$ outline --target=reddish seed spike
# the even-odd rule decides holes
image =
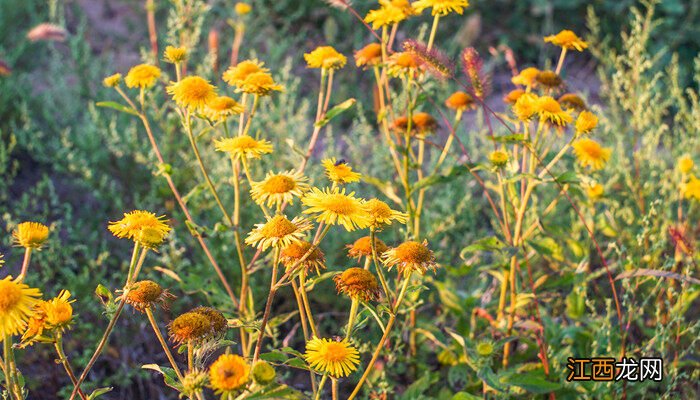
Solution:
[[[421,66],[440,79],[446,79],[451,78],[454,74],[454,66],[451,60],[435,48],[429,49],[424,45],[414,40],[411,39],[404,42],[403,45],[404,50],[411,53],[419,62]]]

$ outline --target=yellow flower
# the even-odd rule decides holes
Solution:
[[[252,6],[246,3],[242,2],[239,2],[235,4],[234,9],[237,14],[243,16],[241,15],[246,15],[252,11]]]
[[[21,247],[35,249],[40,249],[48,238],[49,233],[49,229],[46,225],[36,222],[22,222],[13,230],[12,235],[14,244]]]
[[[688,155],[683,155],[678,161],[678,169],[684,174],[688,174],[694,167],[694,162],[692,158]]]
[[[508,153],[504,151],[500,150],[497,150],[490,153],[488,159],[489,157],[489,160],[494,166],[498,167],[502,167],[506,165],[509,159]]]
[[[294,242],[283,248],[280,254],[280,262],[287,268],[305,268],[307,271],[313,269],[319,274],[320,269],[325,269],[325,256],[321,249],[316,247],[310,252],[312,246],[311,242],[303,241]],[[306,255],[306,259],[302,260]]]
[[[567,93],[559,97],[558,101],[562,106],[576,110],[581,111],[586,110],[587,108],[585,101],[579,96],[575,94],[571,93]]]
[[[268,172],[264,180],[252,184],[251,194],[254,201],[258,204],[265,204],[269,207],[276,206],[286,203],[293,204],[293,198],[301,196],[305,191],[309,189],[309,185],[305,182],[309,179],[305,177],[301,172],[295,170],[291,170],[286,172],[276,173]]]
[[[11,276],[7,276],[0,281],[0,341],[4,340],[5,337],[15,335],[21,332],[27,324],[27,322],[35,313],[35,307],[40,301],[41,292],[37,288],[32,288],[18,280],[13,280]]]
[[[270,69],[264,68],[264,63],[257,60],[245,60],[231,67],[225,71],[222,77],[223,80],[230,85],[239,88],[241,87],[249,75],[260,72],[268,73]]]
[[[688,199],[694,198],[696,200],[700,201],[700,180],[695,177],[696,176],[691,176],[688,182],[682,186],[682,191],[685,198]]]
[[[346,57],[338,52],[332,46],[319,46],[311,52],[304,54],[304,58],[307,62],[308,68],[337,69],[344,67],[347,61]]]
[[[167,88],[168,93],[172,95],[175,102],[181,107],[191,110],[200,110],[216,97],[215,87],[206,80],[198,76],[189,76],[177,82],[173,82]]]
[[[517,85],[521,85],[530,87],[534,85],[536,81],[536,78],[540,71],[536,68],[532,67],[528,67],[519,72],[519,74],[511,78],[512,83]]]
[[[276,83],[270,74],[266,72],[256,72],[247,76],[240,86],[237,92],[241,92],[263,96],[269,95],[273,91],[283,91],[284,87]]]
[[[420,72],[418,59],[410,52],[395,52],[388,58],[389,75],[396,77],[414,75]]]
[[[370,217],[370,224],[372,227],[379,228],[386,225],[391,225],[394,220],[400,223],[405,224],[407,220],[408,216],[407,214],[399,211],[393,210],[383,201],[376,199],[370,199],[364,204]]]
[[[40,301],[34,308],[34,313],[27,323],[26,328],[24,332],[21,337],[21,342],[20,347],[23,348],[33,345],[39,338],[47,327],[45,319],[45,315],[42,313],[40,305],[44,302]]]
[[[366,236],[358,239],[351,245],[347,245],[348,251],[348,257],[353,258],[361,259],[363,257],[372,257],[372,252],[370,236]],[[375,237],[375,248],[378,257],[382,255],[387,249],[388,251],[388,246],[381,240]]]
[[[161,74],[160,68],[146,64],[141,64],[131,68],[125,78],[126,85],[130,88],[138,88],[145,89],[154,86]]]
[[[182,47],[167,46],[164,52],[164,60],[170,63],[175,64],[181,63],[187,59],[188,55],[186,48]]]
[[[347,295],[351,298],[366,302],[376,300],[379,296],[379,285],[374,275],[369,271],[362,268],[352,267],[335,276],[334,279],[338,293],[343,293]]]
[[[579,115],[576,121],[575,125],[576,133],[579,135],[587,134],[597,127],[598,120],[597,116],[591,112],[587,111],[582,111]]]
[[[568,50],[574,49],[578,51],[582,51],[588,47],[588,44],[580,38],[573,32],[569,30],[563,30],[555,35],[548,36],[544,38],[544,42],[555,44],[553,45],[559,46]]]
[[[356,63],[357,67],[369,66],[373,66],[379,64],[381,60],[382,51],[381,50],[381,45],[378,43],[371,43],[355,52],[354,56]]]
[[[434,117],[427,113],[423,112],[417,112],[412,115],[412,122],[421,137],[432,133],[437,129],[438,125]]]
[[[154,248],[161,244],[172,228],[165,222],[165,216],[158,217],[153,213],[146,211],[136,210],[128,213],[124,213],[124,217],[120,220],[115,222],[110,222],[108,228],[113,235],[119,238],[125,238],[133,241],[147,248]]]
[[[210,367],[209,374],[211,386],[218,393],[227,393],[242,388],[249,381],[250,367],[244,358],[240,356],[231,354],[222,354]]]
[[[273,217],[267,217],[267,222],[260,224],[255,224],[255,228],[249,233],[245,240],[245,243],[264,251],[270,247],[283,248],[290,245],[291,243],[300,242],[303,238],[306,232],[312,229],[312,225],[307,219],[300,217],[296,217],[290,221],[285,215],[276,215]]]
[[[364,20],[366,23],[371,24],[373,29],[378,29],[385,26],[389,26],[400,22],[417,13],[408,0],[379,0],[380,8],[378,9],[369,11]]]
[[[568,112],[564,111],[556,100],[549,96],[542,96],[537,100],[536,107],[538,113],[541,120],[545,120],[557,125],[564,126],[571,122],[573,118]]]
[[[600,144],[593,140],[588,138],[582,138],[573,143],[573,149],[579,163],[582,167],[589,167],[595,170],[599,170],[603,168],[609,159],[611,154],[611,148],[603,148]]]
[[[236,159],[242,158],[260,158],[260,155],[272,153],[273,149],[272,145],[267,140],[257,140],[247,135],[243,135],[232,138],[226,138],[215,141],[215,147],[217,151],[226,152]]]
[[[344,226],[347,231],[352,231],[358,228],[362,229],[368,227],[371,222],[371,220],[363,200],[354,197],[354,191],[346,195],[344,188],[342,191],[336,187],[332,189],[325,189],[322,191],[315,187],[302,198],[302,203],[309,208],[303,211],[305,214],[317,214],[316,221],[325,223],[329,225],[334,225],[339,224]]]
[[[75,300],[70,300],[71,293],[66,290],[62,290],[57,297],[41,303],[40,308],[45,316],[45,320],[51,327],[64,327],[70,323],[73,316],[73,309],[71,305]]]
[[[429,244],[425,240],[421,243],[414,241],[407,241],[396,247],[388,250],[382,256],[384,264],[390,269],[396,265],[399,273],[406,277],[413,272],[417,272],[422,275],[429,269],[434,270],[437,266],[433,252],[426,246]]]
[[[517,101],[525,92],[524,90],[520,89],[514,89],[508,93],[503,97],[503,101],[508,104],[514,105]]]
[[[348,165],[344,160],[338,161],[334,158],[322,160],[322,164],[326,171],[327,177],[333,182],[339,184],[345,184],[359,181],[362,175],[353,171],[351,166]]]
[[[513,110],[518,119],[524,122],[528,121],[537,113],[538,109],[538,98],[535,94],[529,93],[524,93],[519,96],[513,107]]]
[[[243,107],[235,100],[227,96],[218,96],[207,103],[204,109],[204,115],[212,121],[224,121],[229,117],[233,115],[238,115],[244,111]]]
[[[457,91],[452,94],[446,99],[445,104],[448,108],[458,111],[465,111],[468,109],[472,109],[477,108],[473,98],[468,94],[462,91]]]
[[[356,370],[359,363],[359,351],[346,340],[340,341],[334,341],[326,338],[320,339],[315,337],[307,343],[304,357],[312,368],[322,373],[326,373],[334,377],[342,377],[347,376]]]
[[[431,13],[433,16],[437,15],[444,16],[452,12],[454,12],[460,15],[463,14],[463,11],[469,4],[467,0],[418,0],[413,3],[413,7],[420,13],[429,8],[433,8]]]
[[[586,192],[589,198],[594,201],[598,199],[603,196],[604,193],[604,189],[602,185],[598,183],[590,183],[586,188]]]
[[[122,80],[122,74],[118,73],[116,73],[103,79],[103,85],[106,87],[118,87]]]

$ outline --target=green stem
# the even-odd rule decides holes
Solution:
[[[393,299],[392,297],[392,293],[389,288],[378,260],[376,245],[376,232],[374,228],[370,228],[370,241],[372,252],[372,258],[383,289],[388,303],[389,305],[392,304]]]
[[[271,310],[271,306],[277,289],[277,279],[278,265],[280,254],[280,250],[278,246],[274,251],[273,266],[271,277],[270,291],[269,292],[265,308],[258,338],[252,362],[252,366],[258,360],[261,350],[266,328],[269,318]]]
[[[64,368],[71,381],[75,385],[77,382],[74,372],[65,354],[63,347],[63,343],[62,334],[58,333],[55,340],[54,345],[61,364]],[[87,397],[81,389],[79,389],[78,394],[82,400],[87,400]]]
[[[358,308],[359,301],[355,298],[353,298],[352,301],[347,325],[345,338],[348,339],[350,338],[354,323]]]
[[[25,278],[28,268],[31,257],[32,252],[32,248],[28,246],[25,250],[24,258],[23,261],[20,274],[18,277],[18,281],[20,281],[20,282]]]
[[[160,330],[155,319],[152,311],[150,307],[147,307],[145,312],[157,338],[163,349],[170,363],[178,378],[182,381],[183,380],[183,376],[162,334]]]
[[[440,15],[441,14],[436,14],[433,21],[429,39],[427,46],[428,51],[432,48],[436,34],[437,28],[439,23]]]
[[[324,386],[327,380],[328,376],[328,374],[324,374],[321,379],[318,389],[317,394],[316,392],[315,400],[319,400],[321,398],[321,394]]]

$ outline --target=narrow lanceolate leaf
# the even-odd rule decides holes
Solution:
[[[684,281],[698,285],[700,285],[700,280],[692,277],[675,273],[668,271],[664,271],[649,269],[637,269],[623,272],[616,277],[616,281],[617,280],[634,277],[645,276],[656,277],[660,277]]]
[[[328,111],[322,119],[315,123],[315,127],[322,127],[328,124],[331,120],[352,107],[356,103],[356,99],[351,98],[335,106]]]
[[[111,108],[121,112],[127,113],[129,114],[138,116],[140,114],[134,110],[119,103],[111,101],[104,101],[102,102],[98,102],[97,101],[96,106],[100,107]]]
[[[529,143],[529,140],[526,140],[524,135],[522,134],[509,134],[511,135],[496,136],[489,138],[492,140],[499,143],[504,143],[508,144],[513,143]]]
[[[458,177],[462,176],[467,175],[474,166],[472,165],[466,164],[462,165],[453,166],[446,174],[442,175],[435,175],[429,176],[420,180],[414,185],[412,186],[412,190],[415,191],[431,186],[438,184],[446,183],[452,181]]]

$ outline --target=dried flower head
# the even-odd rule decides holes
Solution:
[[[167,309],[169,299],[174,298],[175,297],[155,282],[150,280],[142,280],[134,283],[131,287],[124,295],[125,301],[140,312],[145,312],[146,309],[158,305]]]
[[[272,145],[267,140],[257,140],[247,135],[243,135],[232,138],[224,138],[215,141],[215,147],[217,151],[226,152],[235,159],[244,158],[248,159],[252,158],[255,159],[260,158],[260,155],[272,153],[273,149]]]
[[[353,299],[365,302],[376,300],[379,296],[380,291],[378,283],[374,275],[369,271],[362,268],[353,267],[347,269],[341,273],[337,274],[334,279],[338,293],[343,293]]]
[[[37,222],[22,222],[16,226],[12,233],[13,243],[17,246],[32,249],[40,250],[41,248],[48,238],[49,232],[48,226]]]
[[[215,392],[220,394],[229,393],[243,388],[249,380],[250,367],[246,360],[241,356],[230,354],[223,354],[210,366],[209,373],[210,383]]]
[[[127,74],[124,80],[128,88],[135,88],[146,89],[154,86],[161,74],[160,68],[146,64],[140,64],[131,68]]]
[[[211,307],[199,306],[191,310],[191,312],[200,314],[208,318],[210,325],[211,334],[214,336],[222,336],[226,331],[228,327],[228,322],[224,315],[219,311]]]
[[[394,248],[387,250],[382,256],[384,264],[390,269],[396,266],[400,274],[404,276],[409,276],[412,272],[416,272],[422,275],[429,269],[434,270],[437,266],[433,252],[427,247],[428,243],[424,240],[422,243],[414,241],[407,241]]]
[[[581,97],[575,94],[571,93],[567,93],[559,97],[558,101],[563,107],[572,109],[578,111],[583,111],[587,109],[586,103]]]
[[[357,349],[346,340],[336,341],[324,338],[320,339],[315,337],[307,343],[304,357],[312,368],[322,373],[326,373],[334,377],[342,377],[347,376],[356,370],[359,363],[359,353]]]
[[[304,58],[307,62],[308,68],[334,69],[339,69],[345,66],[347,59],[346,57],[338,52],[332,46],[319,46],[311,52],[304,54]]]
[[[578,160],[579,164],[583,167],[589,167],[594,170],[598,170],[602,169],[610,158],[612,150],[609,148],[604,148],[597,142],[588,138],[582,138],[573,143],[573,150]]]
[[[208,103],[216,98],[216,94],[215,87],[206,80],[198,76],[188,76],[177,82],[172,82],[167,88],[168,93],[172,95],[175,102],[181,107],[196,111],[203,109]]]
[[[206,315],[195,312],[186,312],[173,320],[168,326],[169,336],[173,342],[180,344],[190,341],[198,342],[206,339],[212,336],[212,328],[210,319]]]
[[[348,251],[348,257],[353,258],[361,259],[363,257],[372,257],[372,249],[371,245],[370,236],[365,236],[358,239],[351,245],[347,245]],[[381,256],[387,249],[388,251],[388,246],[381,240],[375,237],[375,248],[378,256]]]
[[[597,126],[598,122],[598,117],[591,112],[587,111],[582,111],[577,118],[575,123],[576,135],[582,135],[587,134],[594,130]]]
[[[336,187],[331,189],[327,188],[322,191],[317,188],[313,188],[302,197],[302,203],[308,208],[303,211],[306,214],[316,214],[316,221],[331,225],[343,225],[347,231],[352,231],[358,228],[362,229],[368,227],[370,223],[370,218],[364,203],[365,200],[354,197],[354,192],[346,194],[344,189],[341,190]]]
[[[107,87],[113,88],[119,86],[122,81],[122,74],[118,73],[114,74],[104,78],[103,80],[103,84],[106,88]]]
[[[326,176],[333,182],[340,185],[359,181],[361,177],[361,174],[353,171],[352,167],[343,160],[336,161],[336,158],[322,160],[322,164],[326,171]]]
[[[7,275],[4,279],[0,280],[0,337],[4,338],[19,334],[24,328],[29,320],[35,313],[35,307],[40,301],[41,292],[37,288],[32,288],[18,280]]]
[[[154,249],[163,242],[172,228],[165,222],[165,216],[158,217],[153,213],[141,210],[135,210],[135,211],[124,213],[124,217],[120,220],[115,222],[110,222],[108,228],[113,235],[119,238],[125,238],[133,241],[147,248]]]
[[[382,54],[381,45],[377,43],[371,43],[354,53],[355,62],[357,67],[366,67],[378,65],[381,61]]]
[[[319,275],[321,269],[325,269],[325,256],[321,249],[317,247],[312,248],[312,243],[301,240],[303,241],[294,242],[283,248],[280,254],[280,261],[287,269],[292,268],[303,268],[308,271],[313,270]]]
[[[294,197],[300,197],[309,189],[308,180],[302,173],[296,170],[292,170],[284,172],[276,173],[268,172],[265,178],[261,181],[252,183],[251,195],[254,201],[258,204],[264,204],[268,207],[278,206],[284,203],[293,204]]]
[[[292,243],[301,241],[307,231],[312,230],[312,225],[307,219],[300,217],[295,217],[290,221],[285,215],[276,215],[273,217],[267,217],[267,222],[260,224],[255,224],[255,228],[249,233],[245,240],[245,243],[264,251],[270,247],[280,248],[284,248]]]
[[[548,89],[558,89],[562,86],[563,82],[562,78],[554,71],[544,70],[546,71],[541,71],[536,75],[535,79],[538,85]]]
[[[185,47],[181,47],[167,46],[164,52],[164,61],[174,64],[178,64],[186,60],[188,56],[187,50]]]
[[[568,50],[574,49],[580,52],[587,48],[588,44],[580,38],[573,32],[569,30],[561,30],[558,34],[545,37],[544,40],[546,43],[550,43]]]

